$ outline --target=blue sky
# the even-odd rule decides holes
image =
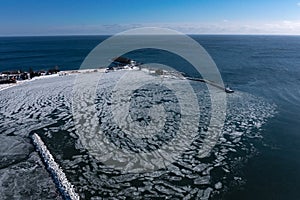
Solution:
[[[186,33],[199,34],[206,34],[210,33],[217,34],[300,34],[300,0],[188,0],[90,0],[86,1],[80,0],[73,1],[59,0],[0,0],[0,35],[53,35],[112,34],[132,28],[139,27],[152,26],[170,28]]]

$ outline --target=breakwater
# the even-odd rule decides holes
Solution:
[[[64,172],[63,171],[55,161],[52,155],[40,137],[35,133],[30,136],[35,147],[36,151],[38,151],[46,167],[46,168],[51,175],[58,189],[64,198],[68,200],[78,200],[80,199],[79,195],[75,192],[74,186],[69,182]]]

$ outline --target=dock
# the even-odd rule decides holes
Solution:
[[[44,163],[47,170],[50,174],[54,181],[58,189],[64,198],[64,199],[69,200],[79,200],[80,198],[78,194],[76,192],[73,185],[69,182],[65,174],[59,165],[55,161],[52,155],[40,137],[35,133],[31,135],[31,139],[37,152],[39,153],[43,162]]]
[[[188,80],[201,82],[209,84],[226,92],[227,93],[231,93],[235,92],[231,89],[227,87],[225,87],[221,85],[211,81],[204,79],[198,78],[188,77],[184,77]]]

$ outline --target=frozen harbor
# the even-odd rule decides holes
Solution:
[[[205,84],[190,82],[198,99],[199,111],[199,126],[193,142],[188,150],[183,152],[179,159],[162,169],[143,173],[123,173],[110,167],[99,161],[95,152],[90,152],[82,141],[83,134],[78,131],[72,113],[72,103],[78,94],[73,91],[76,76],[65,76],[37,80],[0,91],[0,129],[1,135],[0,154],[1,166],[0,180],[1,184],[0,191],[1,199],[8,199],[12,197],[19,199],[25,199],[30,197],[34,199],[60,199],[61,197],[29,139],[29,135],[34,132],[40,136],[56,161],[60,166],[77,193],[84,199],[101,199],[102,197],[122,199],[133,197],[137,199],[165,198],[180,199],[191,199],[195,198],[206,199],[229,189],[234,185],[244,184],[238,170],[248,158],[256,153],[252,141],[261,138],[260,131],[262,127],[275,113],[276,106],[269,103],[264,99],[247,93],[237,91],[227,96],[227,114],[222,134],[214,148],[204,157],[199,157],[199,151],[204,138],[207,134],[211,108],[210,96]],[[151,84],[136,90],[132,93],[123,93],[122,103],[130,105],[131,115],[131,120],[136,121],[146,128],[151,123],[160,127],[162,122],[169,126],[165,129],[166,133],[156,134],[155,130],[147,137],[129,137],[127,133],[118,128],[112,116],[112,111],[118,102],[112,101],[112,97],[115,92],[115,82],[128,73],[132,73],[135,78],[153,76],[140,71],[103,73],[97,72],[84,74],[86,80],[94,80],[101,75],[96,88],[96,97],[93,102],[96,108],[96,117],[87,115],[82,122],[83,126],[90,127],[97,124],[104,135],[112,144],[133,152],[158,148],[163,144],[168,144],[176,134],[180,112],[178,101],[170,89]],[[157,109],[166,109],[166,116],[158,116],[151,110],[153,106]],[[180,85],[182,80],[164,78],[162,82]],[[87,108],[90,104],[90,98],[83,98],[82,105]],[[97,149],[97,140],[89,143],[89,148]],[[150,140],[151,134],[157,138]],[[107,160],[112,155],[108,151]],[[88,135],[94,139],[97,135]],[[82,87],[83,91],[90,89]],[[149,163],[140,163],[145,166]]]

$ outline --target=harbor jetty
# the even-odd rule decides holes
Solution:
[[[64,198],[68,200],[78,200],[80,199],[79,195],[75,192],[75,190],[73,186],[68,180],[64,172],[63,171],[55,161],[52,155],[40,137],[35,133],[31,135],[31,137],[32,141],[37,152],[39,153],[42,160],[45,165],[47,170],[50,174],[54,181],[58,189]]]
[[[232,93],[235,91],[233,90],[228,87],[223,87],[223,86],[211,81],[204,79],[198,78],[188,77],[184,77],[187,79],[192,81],[196,81],[206,83],[211,85],[215,87],[225,91],[227,93]]]

